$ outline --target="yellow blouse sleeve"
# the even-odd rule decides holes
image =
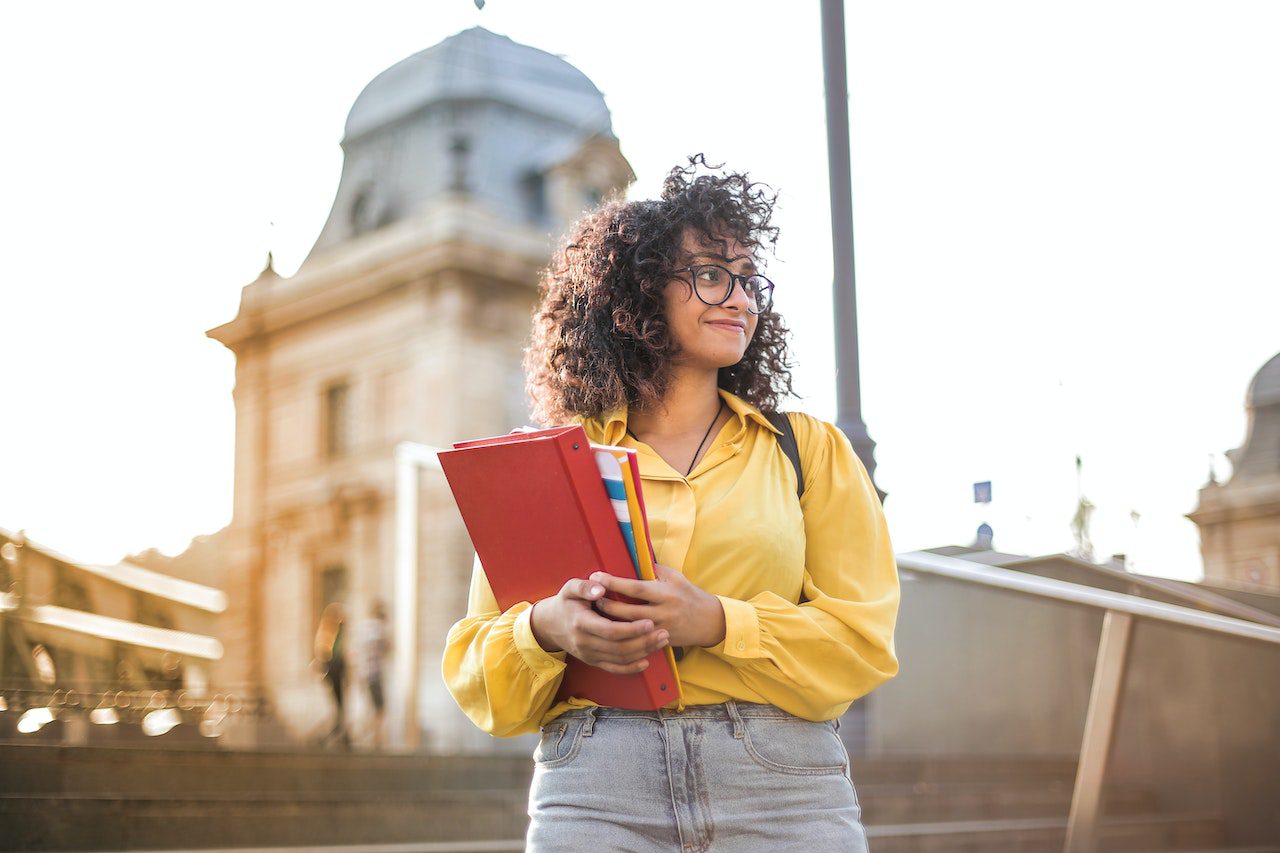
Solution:
[[[805,474],[805,492],[801,501],[806,538],[806,552],[801,601],[797,604],[769,591],[746,601],[721,596],[727,627],[725,640],[708,651],[735,666],[744,684],[767,701],[801,717],[814,720],[831,719],[843,713],[852,702],[893,677],[899,670],[893,639],[900,594],[896,564],[883,511],[871,480],[844,434],[834,426],[806,415],[792,416]]]
[[[452,627],[447,638],[442,664],[444,680],[458,705],[479,728],[495,736],[513,736],[537,730],[540,720],[552,704],[565,667],[566,653],[548,653],[537,643],[530,626],[531,603],[521,602],[501,613],[477,556],[473,569],[467,615]]]

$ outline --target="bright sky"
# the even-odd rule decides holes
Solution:
[[[1245,439],[1244,393],[1254,372],[1280,348],[1280,110],[1280,5],[1266,2],[900,2],[847,2],[855,225],[864,404],[898,551],[971,541],[977,524],[989,520],[1001,550],[1036,554],[1070,549],[1078,453],[1085,459],[1084,491],[1098,508],[1092,533],[1099,553],[1130,552],[1140,572],[1198,578],[1198,534],[1188,520],[1214,453],[1220,478],[1231,472],[1221,453]],[[604,91],[623,150],[639,176],[633,195],[653,195],[666,169],[699,150],[781,188],[779,259],[769,267],[794,336],[801,409],[835,418],[830,307],[831,265],[818,3],[655,0],[639,5],[531,0],[428,0],[348,4],[304,2],[6,4],[0,12],[0,74],[5,118],[0,140],[0,287],[3,291],[0,523],[82,559],[108,561],[152,545],[172,553],[230,521],[234,358],[202,332],[235,316],[241,287],[256,276],[270,247],[283,274],[295,271],[322,227],[338,182],[344,117],[365,82],[394,62],[475,24],[564,57]],[[972,483],[992,479],[995,504],[973,505]]]

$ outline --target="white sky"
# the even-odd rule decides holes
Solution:
[[[979,521],[989,520],[1002,550],[1039,554],[1070,548],[1077,452],[1083,456],[1098,553],[1129,551],[1141,572],[1199,577],[1198,535],[1188,520],[1211,458],[1244,440],[1244,392],[1255,371],[1280,348],[1280,109],[1280,4],[1261,2],[908,2],[847,4],[856,245],[865,411],[898,551],[970,541]],[[0,329],[0,522],[78,558],[107,561],[152,545],[172,553],[230,521],[233,356],[202,332],[235,316],[241,287],[256,276],[270,247],[282,273],[293,273],[319,233],[338,182],[344,117],[363,85],[388,65],[475,23],[567,58],[604,91],[641,196],[654,194],[666,169],[698,150],[781,188],[778,304],[794,330],[802,409],[835,418],[830,317],[830,249],[819,19],[816,2],[578,2],[423,0],[411,2],[7,4],[1,8],[0,275],[5,321]],[[984,510],[972,504],[972,482],[992,479],[996,503]]]

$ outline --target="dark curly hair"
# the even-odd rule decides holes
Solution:
[[[701,154],[667,174],[660,199],[628,202],[614,197],[577,220],[543,275],[530,344],[523,361],[536,419],[544,424],[564,423],[575,416],[591,418],[623,405],[649,407],[661,401],[669,385],[671,358],[678,353],[664,314],[663,291],[683,259],[683,237],[689,229],[707,245],[724,247],[730,235],[751,252],[776,246],[778,229],[770,223],[777,196],[767,185],[751,181],[746,173],[698,174],[700,167],[717,172],[722,166],[709,165]],[[788,331],[776,312],[760,314],[756,331],[740,362],[719,370],[718,385],[765,411],[776,410],[779,399],[793,393],[787,346]]]

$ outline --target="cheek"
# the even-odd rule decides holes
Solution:
[[[685,329],[691,325],[691,316],[695,313],[691,309],[689,303],[692,297],[685,289],[672,286],[666,293],[664,303],[664,316],[673,335],[681,336],[685,335]]]

